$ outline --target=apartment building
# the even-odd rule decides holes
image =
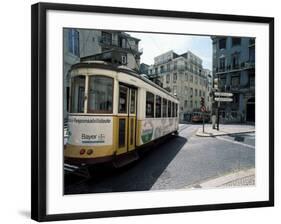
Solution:
[[[171,50],[158,56],[154,58],[154,64],[150,66],[148,72],[149,78],[167,90],[173,93],[179,99],[180,103],[179,112],[179,116],[181,121],[190,121],[193,112],[200,111],[200,98],[205,96],[205,101],[208,109],[210,112],[211,108],[209,94],[211,89],[209,85],[208,78],[208,70],[204,69],[202,63],[203,63],[202,59],[190,51],[183,54],[178,54]]]
[[[220,103],[220,111],[221,121],[226,122],[255,122],[255,38],[245,37],[211,37],[213,44],[213,77],[218,79],[219,83],[219,91],[228,92],[233,93],[233,102],[229,103],[225,102]],[[219,104],[214,103],[212,108],[216,109]]]

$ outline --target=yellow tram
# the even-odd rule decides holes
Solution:
[[[179,102],[173,95],[159,86],[126,67],[113,65],[102,61],[85,61],[72,66],[70,73],[71,78],[70,97],[70,103],[68,123],[68,138],[64,153],[65,162],[73,164],[93,164],[107,162],[115,162],[127,157],[133,160],[138,158],[137,149],[162,137],[178,132],[178,108]]]

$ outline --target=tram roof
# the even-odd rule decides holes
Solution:
[[[170,96],[176,99],[178,99],[166,90],[148,79],[140,75],[133,70],[125,66],[120,66],[109,63],[102,61],[84,61],[82,62],[77,63],[73,65],[72,64],[71,70],[81,68],[97,68],[101,69],[112,70],[118,72],[123,72],[130,75],[142,80],[143,81],[164,92]]]

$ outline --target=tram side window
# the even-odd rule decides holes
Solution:
[[[167,117],[167,99],[164,99],[163,97],[163,117]]]
[[[176,102],[175,106],[176,104],[175,110],[175,114],[176,112],[175,116],[178,117],[178,104]]]
[[[130,92],[130,98],[131,96],[130,105],[130,113],[132,113],[132,114],[136,112],[135,109],[136,111],[136,91],[133,89],[131,89]]]
[[[146,117],[149,118],[154,117],[154,94],[150,93],[151,92],[146,92]]]
[[[171,117],[171,101],[168,101],[168,117]]]
[[[156,95],[156,118],[157,118],[161,117],[161,97]]]
[[[128,96],[127,98],[128,94],[128,88],[124,86],[120,85],[119,88],[119,113],[127,113],[127,106]]]
[[[73,113],[84,113],[84,107],[85,89],[85,76],[77,76],[73,78],[72,77],[71,86],[71,105],[70,112]]]
[[[175,117],[175,104],[176,103],[172,102],[172,106],[171,111],[172,109],[172,113],[171,117]]]
[[[89,83],[88,104],[88,112],[93,113],[112,113],[113,111],[113,79],[109,77],[101,76],[92,76],[90,77],[89,78]]]

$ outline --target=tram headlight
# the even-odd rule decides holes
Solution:
[[[87,155],[90,155],[94,152],[92,151],[94,150],[90,149],[88,150],[87,151]]]
[[[81,155],[85,154],[86,150],[85,149],[81,149],[80,151],[80,155]]]

